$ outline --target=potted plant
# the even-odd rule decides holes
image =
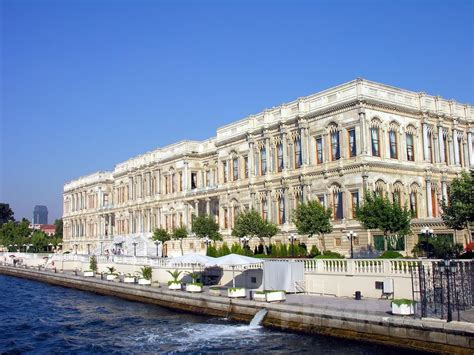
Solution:
[[[140,275],[138,280],[138,284],[141,285],[151,285],[152,273],[152,268],[149,266],[143,266],[140,271]]]
[[[230,287],[232,288],[228,288],[228,297],[233,298],[244,298],[246,297],[246,293],[245,288],[239,287]]]
[[[172,277],[173,279],[169,281],[168,282],[168,288],[171,290],[181,290],[181,281],[178,279],[181,274],[181,271],[176,270],[172,272],[171,271],[167,271]]]
[[[84,276],[87,277],[94,277],[95,274],[97,270],[97,260],[94,254],[90,258],[89,266],[89,270],[85,270],[84,272]]]
[[[192,278],[192,282],[187,284],[186,285],[186,291],[189,292],[202,292],[202,290],[203,284],[196,281],[199,276],[199,274],[194,272],[191,273],[189,273],[189,276]]]
[[[106,280],[111,281],[116,279],[117,277],[117,275],[115,267],[111,266],[113,267],[107,267],[108,271],[106,276]]]
[[[135,283],[135,277],[130,273],[128,273],[124,275],[124,283]]]
[[[265,291],[266,301],[268,302],[285,301],[286,299],[286,292],[281,290],[267,290]]]
[[[220,296],[221,294],[221,288],[218,286],[213,286],[209,287],[209,294],[213,296]]]
[[[416,302],[408,299],[394,299],[391,304],[392,310],[392,314],[397,315],[412,315],[416,312],[415,311]]]
[[[265,291],[255,291],[257,292],[253,293],[253,300],[261,302],[266,302],[266,295]]]

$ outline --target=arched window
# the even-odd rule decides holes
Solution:
[[[280,197],[278,201],[279,211],[278,218],[278,222],[279,224],[283,224],[286,222],[285,209],[285,202],[284,197]]]
[[[406,133],[406,141],[407,159],[409,161],[415,161],[414,142],[413,134],[411,133]]]
[[[380,157],[380,153],[379,134],[379,128],[374,126],[374,127],[371,128],[371,142],[372,152],[372,156],[376,156]]]
[[[334,161],[340,159],[340,146],[339,135],[339,131],[335,131],[331,133],[331,160]]]
[[[411,214],[413,218],[418,218],[418,207],[417,194],[419,190],[419,186],[416,184],[412,184],[410,190],[410,194],[409,198],[410,200],[410,208]]]
[[[295,139],[294,157],[295,161],[295,168],[300,168],[302,164],[301,142],[301,138],[299,137]]]
[[[394,159],[398,159],[398,149],[397,138],[397,134],[395,130],[391,129],[389,132],[389,136],[390,154],[390,158]]]
[[[228,179],[228,165],[227,160],[224,160],[222,165],[223,167],[223,177],[224,183],[227,183]]]
[[[234,157],[233,160],[233,167],[232,165],[233,173],[233,181],[237,181],[239,177],[239,168],[238,157]]]
[[[262,146],[261,150],[260,151],[260,165],[261,175],[265,175],[267,171],[267,155],[265,146]]]
[[[343,193],[340,187],[336,185],[335,185],[331,188],[332,190],[332,195],[333,215],[333,219],[338,220],[340,220],[344,218],[344,212],[343,214],[344,209],[343,202]]]
[[[265,220],[269,219],[268,218],[268,205],[267,200],[266,198],[262,200],[262,218]]]
[[[277,171],[280,172],[282,171],[284,167],[283,149],[283,145],[281,142],[277,144]]]

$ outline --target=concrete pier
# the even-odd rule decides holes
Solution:
[[[0,274],[9,275],[92,292],[100,294],[114,296],[130,300],[149,303],[173,309],[214,316],[225,317],[248,323],[261,308],[266,308],[268,313],[263,322],[264,326],[278,329],[325,335],[435,352],[462,354],[472,354],[474,350],[474,324],[463,322],[452,322],[448,323],[438,320],[423,320],[379,314],[363,314],[356,312],[314,308],[303,305],[287,304],[283,303],[277,304],[262,303],[243,299],[230,299],[226,297],[213,296],[206,293],[194,294],[154,287],[133,285],[73,275],[8,266],[0,266]]]

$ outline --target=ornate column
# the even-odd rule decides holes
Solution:
[[[270,140],[266,132],[265,142],[266,158],[266,167],[267,173],[269,173],[273,172],[273,169],[270,157],[270,151],[271,147],[270,144]]]
[[[427,211],[427,217],[430,218],[432,217],[432,204],[431,185],[431,177],[427,177],[426,180],[426,193]]]
[[[194,203],[194,209],[196,217],[199,216],[199,200],[195,200]]]
[[[205,200],[206,204],[206,212],[207,216],[210,216],[210,198],[206,198]]]
[[[289,196],[289,191],[288,187],[284,187],[283,193],[284,199],[284,206],[285,212],[284,210],[285,218],[285,223],[283,224],[287,225],[290,223],[291,213],[290,209]]]
[[[288,151],[287,134],[286,129],[283,127],[281,127],[280,130],[282,138],[281,142],[282,146],[283,158],[283,170],[287,170],[289,165],[288,164],[289,159],[288,155]]]
[[[438,127],[438,135],[439,153],[439,162],[443,163],[446,162],[447,157],[445,156],[444,137],[443,127],[439,124]]]
[[[434,156],[433,163],[439,163],[441,162],[440,157],[438,139],[438,137],[437,133],[433,132],[433,144]],[[440,140],[442,140],[441,138]]]
[[[469,166],[473,166],[474,164],[474,158],[473,145],[472,132],[470,131],[468,131],[467,136],[467,143],[468,147],[467,148],[468,154],[468,158]]]
[[[453,141],[454,157],[454,161],[455,165],[460,165],[460,156],[458,138],[458,133],[456,128],[454,129],[453,130]]]
[[[266,195],[267,205],[267,217],[268,221],[272,222],[272,204],[273,206],[272,199],[272,195],[271,190],[268,190]]]
[[[367,155],[368,153],[367,146],[368,148],[367,139],[367,127],[365,109],[364,107],[360,107],[358,111],[360,126],[360,136],[361,154],[363,155]]]
[[[442,198],[447,204],[448,199],[447,186],[447,177],[443,175],[441,183],[442,189]]]
[[[422,125],[423,129],[423,148],[424,156],[423,154],[424,161],[428,161],[429,154],[428,143],[428,124],[425,122],[424,121]]]
[[[189,165],[188,161],[184,161],[184,165],[182,181],[183,191],[188,191],[188,181],[189,169],[188,165]]]

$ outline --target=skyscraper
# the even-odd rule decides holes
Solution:
[[[34,207],[33,216],[33,224],[47,224],[48,222],[48,210],[46,206],[41,205],[37,205]]]

